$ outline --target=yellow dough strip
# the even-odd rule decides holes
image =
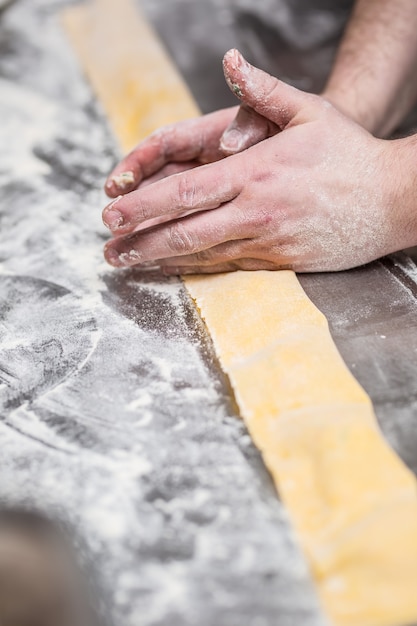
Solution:
[[[81,60],[84,69],[106,113],[116,138],[124,152],[131,150],[139,141],[160,126],[198,115],[199,111],[188,89],[176,70],[152,29],[140,15],[132,0],[92,0],[63,11],[64,25]]]
[[[300,543],[308,559],[323,606],[332,622],[341,626],[374,626],[409,624],[417,620],[417,483],[414,476],[386,443],[378,427],[370,400],[345,366],[331,338],[326,320],[304,293],[293,272],[260,272],[187,277],[184,282],[208,327],[220,361],[231,382],[241,414],[255,443],[261,451],[290,515]],[[64,24],[84,69],[106,112],[110,123],[124,152],[160,125],[198,114],[198,110],[188,90],[151,29],[141,17],[131,0],[95,0],[87,4],[66,9]]]

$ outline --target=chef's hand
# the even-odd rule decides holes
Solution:
[[[291,268],[297,271],[334,271],[363,264],[387,253],[415,243],[415,232],[411,232],[405,201],[410,195],[404,181],[404,165],[401,159],[401,142],[389,142],[377,139],[340,113],[322,98],[296,90],[248,64],[236,50],[226,54],[224,61],[225,74],[229,85],[246,107],[271,123],[268,133],[283,131],[239,153],[216,162],[171,176],[119,198],[104,210],[103,219],[115,237],[106,246],[105,257],[114,267],[158,263],[167,274],[207,273],[246,269],[250,270]],[[162,168],[167,161],[157,146],[154,158],[129,156],[128,166],[134,173],[137,186],[146,162],[145,176]],[[184,152],[191,160],[201,153],[201,134],[194,140],[190,135],[183,145]],[[218,138],[221,129],[230,119],[218,123]],[[214,114],[227,116],[231,111]]]
[[[171,175],[192,169],[197,166],[217,161],[230,154],[241,151],[276,133],[278,130],[273,122],[265,118],[244,104],[242,106],[225,109],[194,119],[188,120],[159,129],[142,142],[118,164],[106,181],[105,188],[106,194],[113,198],[146,186]]]

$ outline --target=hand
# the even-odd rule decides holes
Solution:
[[[229,51],[224,60],[225,75],[230,86],[248,108],[270,123],[277,134],[240,153],[219,161],[177,174],[119,198],[104,210],[103,219],[116,237],[106,245],[105,257],[114,266],[130,266],[157,262],[167,274],[209,273],[245,269],[251,270],[291,268],[297,271],[334,271],[356,266],[415,242],[399,191],[403,188],[397,183],[403,177],[399,142],[387,142],[377,139],[340,113],[322,98],[299,91],[249,65],[237,51]],[[164,163],[159,151],[154,163],[151,158],[145,163],[154,171]],[[194,143],[190,142],[187,154],[195,154]],[[133,158],[132,164],[146,162]]]
[[[115,197],[146,186],[171,175],[192,169],[202,164],[212,163],[229,155],[240,151],[276,133],[277,129],[274,123],[266,119],[244,104],[240,107],[233,107],[200,117],[161,128],[140,144],[117,165],[106,181],[105,190],[110,197]]]

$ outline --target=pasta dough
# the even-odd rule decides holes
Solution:
[[[185,282],[212,336],[220,361],[232,384],[238,405],[253,440],[260,450],[291,516],[300,541],[310,563],[323,604],[334,623],[344,625],[407,624],[417,619],[417,484],[414,477],[385,442],[380,432],[368,397],[346,368],[330,336],[326,319],[309,300],[292,272],[271,272],[259,271],[187,278]]]

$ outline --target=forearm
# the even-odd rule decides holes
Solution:
[[[332,71],[323,94],[328,99],[343,112],[354,119],[371,132],[379,136],[388,136],[404,118],[417,100],[417,8],[415,0],[357,0],[350,20],[338,51]]]

